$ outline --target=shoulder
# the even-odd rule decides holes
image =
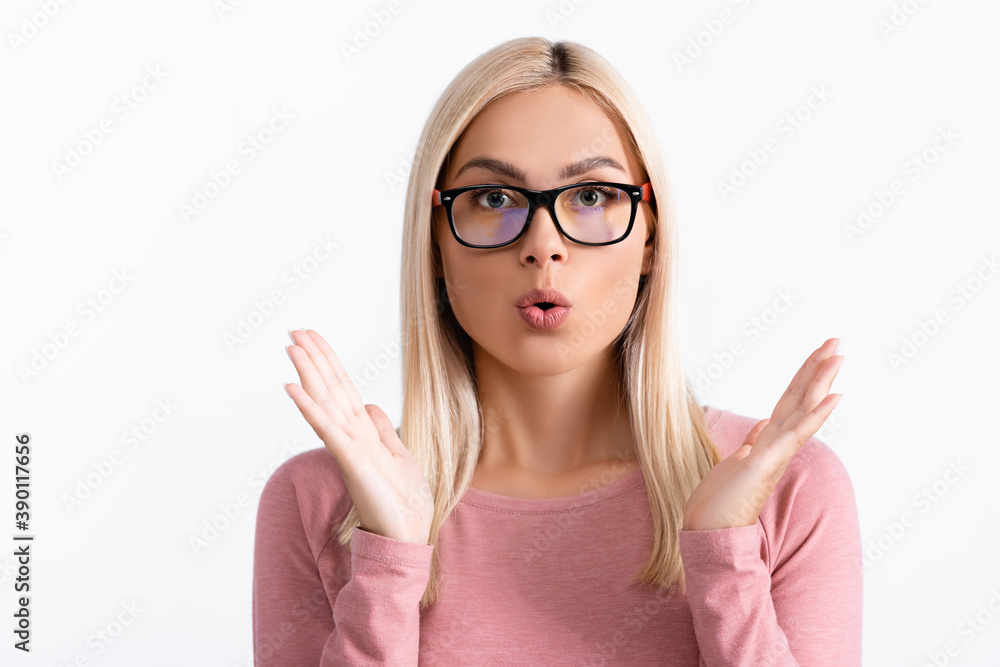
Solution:
[[[339,467],[325,446],[295,454],[281,464],[270,476],[262,489],[257,512],[257,530],[259,534],[273,528],[277,532],[283,532],[301,526],[315,558],[334,535],[340,523],[353,506]]]
[[[772,572],[802,548],[807,541],[828,545],[837,544],[850,548],[857,542],[860,550],[859,523],[853,486],[847,469],[838,455],[826,443],[814,436],[807,441],[792,458],[765,504],[758,521],[765,537],[765,546]],[[746,435],[760,419],[720,409],[713,427],[709,418],[713,438],[724,459],[740,447]],[[714,408],[709,408],[707,418]]]

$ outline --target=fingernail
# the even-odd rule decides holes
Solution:
[[[292,340],[292,341],[294,345],[295,341],[292,335],[292,330],[290,329],[287,330],[289,338]]]
[[[290,355],[290,345],[287,345],[285,346],[286,354],[290,360],[294,362],[294,361]]]
[[[842,354],[844,349],[844,340],[846,340],[842,337],[838,339],[838,343],[836,348],[835,350],[835,354]]]
[[[286,394],[290,397],[291,397],[290,393],[288,392],[287,387],[288,383],[287,382],[283,382],[282,384]]]

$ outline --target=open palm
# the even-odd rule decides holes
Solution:
[[[735,452],[712,468],[695,489],[686,503],[683,530],[704,530],[751,525],[755,523],[764,505],[794,454],[811,438],[829,416],[842,395],[828,393],[844,357],[834,354],[839,339],[831,338],[826,341],[804,362],[779,400],[770,417],[760,421],[750,430],[743,443]]]
[[[393,539],[424,544],[428,542],[434,510],[433,498],[421,465],[409,452],[399,438],[390,420],[380,408],[372,404],[366,405],[329,344],[314,330],[289,331],[294,344],[286,348],[303,384],[286,383],[286,390],[340,467],[347,489],[359,516],[361,529]]]

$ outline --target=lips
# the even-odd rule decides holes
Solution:
[[[537,330],[550,330],[558,328],[566,319],[572,307],[572,303],[559,290],[552,288],[533,289],[523,294],[514,301],[518,313],[528,326]]]
[[[552,288],[545,288],[543,289],[532,289],[518,297],[513,304],[518,307],[523,308],[535,305],[544,310],[546,310],[554,306],[563,307],[571,307],[572,303],[559,290]]]
[[[560,306],[551,306],[550,308],[544,309],[537,305],[528,305],[530,306],[517,308],[517,312],[525,323],[533,329],[540,330],[549,330],[556,329],[562,325],[569,315],[571,308]]]

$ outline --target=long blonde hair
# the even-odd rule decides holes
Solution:
[[[470,484],[482,447],[485,420],[477,395],[469,340],[441,293],[435,269],[440,267],[440,254],[432,238],[432,189],[438,187],[445,158],[470,121],[491,102],[509,93],[558,84],[581,92],[621,124],[652,185],[655,201],[644,203],[650,233],[655,235],[653,260],[648,276],[639,282],[638,298],[633,312],[615,346],[637,457],[645,479],[651,515],[653,541],[649,557],[632,580],[666,590],[677,584],[683,593],[685,586],[677,539],[687,498],[701,479],[720,459],[699,406],[684,376],[679,336],[675,215],[665,169],[651,122],[627,83],[604,58],[586,46],[566,40],[554,42],[537,36],[507,40],[476,58],[453,79],[435,105],[422,131],[409,177],[404,215],[401,287],[403,414],[398,432],[407,449],[422,464],[436,507],[428,543],[437,545],[440,528]],[[420,602],[423,609],[438,598],[442,568],[438,548],[433,553],[429,583]],[[360,522],[353,506],[339,528],[338,542],[349,545],[353,529]]]

